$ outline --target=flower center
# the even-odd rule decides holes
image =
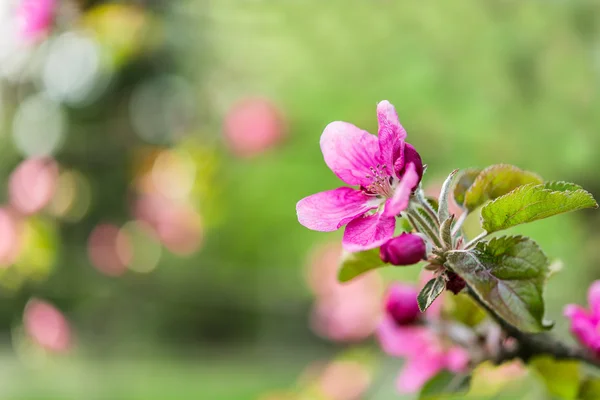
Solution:
[[[392,176],[388,173],[386,165],[377,164],[377,167],[370,167],[371,174],[365,176],[367,177],[365,178],[373,180],[371,184],[365,188],[366,192],[369,194],[381,196],[388,198],[392,197],[394,192],[392,184],[393,180]]]

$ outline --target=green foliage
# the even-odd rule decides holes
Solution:
[[[420,391],[418,399],[421,400],[437,400],[446,399],[449,395],[464,394],[468,391],[470,380],[470,375],[462,374],[457,374],[447,371],[442,371],[429,380]]]
[[[577,398],[581,400],[595,400],[600,399],[600,378],[591,378],[584,381],[581,385],[579,389],[578,397]]]
[[[453,170],[450,174],[446,179],[443,184],[440,193],[438,203],[439,204],[438,211],[438,220],[441,222],[445,221],[450,217],[449,210],[449,194],[451,190],[451,185],[453,181],[454,177],[459,170]]]
[[[338,274],[338,280],[341,282],[347,282],[362,274],[374,269],[375,269],[388,265],[382,261],[379,254],[379,248],[367,250],[368,251],[349,253],[350,252],[345,252],[340,262],[340,268]]]
[[[457,181],[453,191],[454,201],[455,199],[456,203],[462,206],[465,200],[465,194],[467,190],[471,187],[475,180],[482,170],[478,168],[471,168],[462,171]]]
[[[528,332],[539,332],[548,328],[542,321],[544,313],[544,305],[542,295],[543,285],[547,276],[549,263],[547,257],[533,240],[520,236],[504,236],[493,239],[489,242],[480,242],[475,249],[468,251],[452,251],[447,254],[447,265],[464,279],[479,299],[499,317],[520,330]]]
[[[550,395],[556,396],[561,399],[569,400],[578,398],[579,384],[581,376],[580,371],[580,363],[577,361],[560,361],[548,356],[539,356],[530,361],[529,366],[542,378]]]
[[[428,281],[418,295],[417,299],[420,310],[424,312],[443,291],[445,288],[445,281],[444,276],[440,275]]]
[[[463,205],[467,210],[471,211],[482,205],[488,201],[493,200],[510,192],[516,188],[523,185],[532,183],[536,184],[540,184],[544,181],[536,174],[522,170],[514,166],[505,164],[498,164],[486,168],[476,177],[472,185],[465,191]],[[470,178],[468,177],[463,181],[463,185]],[[463,197],[459,190],[459,198]]]
[[[463,292],[457,295],[447,296],[444,301],[443,313],[449,318],[457,321],[467,326],[474,327],[486,318],[486,314],[482,307],[477,304],[472,298]]]
[[[592,195],[577,185],[564,182],[548,182],[540,185],[530,184],[524,185],[505,195],[500,197],[483,207],[481,214],[483,228],[489,233],[498,231],[522,224],[545,218],[562,213],[588,208],[594,208],[598,206]]]

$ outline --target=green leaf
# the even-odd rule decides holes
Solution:
[[[508,193],[520,186],[528,184],[539,184],[543,183],[542,178],[531,172],[522,170],[514,166],[505,164],[499,164],[488,167],[481,172],[470,187],[465,193],[464,198],[464,207],[470,211],[475,209],[490,200],[495,199]]]
[[[521,224],[545,218],[562,213],[588,208],[594,208],[598,206],[592,195],[575,184],[563,182],[549,182],[539,185],[530,184],[522,186],[507,194],[498,198],[483,207],[481,211],[482,227],[489,233],[509,228]]]
[[[544,382],[550,394],[559,398],[567,400],[578,398],[579,384],[581,378],[580,369],[580,362],[576,361],[560,361],[548,356],[542,356],[532,359],[529,364],[531,368],[538,373]]]
[[[441,189],[439,198],[438,203],[439,204],[438,211],[438,220],[441,222],[445,221],[450,217],[449,210],[449,195],[452,182],[454,177],[459,170],[453,170],[450,174],[446,179],[443,184]]]
[[[443,291],[446,283],[444,277],[440,275],[428,281],[418,295],[417,299],[419,308],[423,313]]]
[[[465,194],[467,190],[471,187],[475,180],[482,170],[479,168],[470,168],[462,171],[455,185],[453,193],[454,199],[458,205],[463,206],[465,199]]]
[[[418,400],[432,400],[445,399],[448,395],[459,394],[464,394],[468,391],[470,380],[470,376],[466,374],[456,374],[444,370],[436,375],[425,383],[419,394]]]
[[[600,378],[590,378],[582,383],[579,389],[579,393],[577,398],[583,400],[595,400],[600,399]]]
[[[442,243],[445,249],[453,249],[452,231],[452,227],[454,222],[454,214],[445,220],[441,225],[439,230]]]
[[[340,268],[338,274],[338,280],[341,282],[347,282],[364,273],[387,265],[387,264],[382,261],[379,254],[379,249],[377,248],[361,252],[345,252],[342,257],[340,263]]]
[[[463,278],[481,301],[495,314],[511,325],[523,331],[530,332],[539,332],[550,327],[542,322],[544,311],[542,292],[548,270],[549,262],[545,254],[533,240],[520,236],[503,236],[490,241],[478,243],[475,249],[468,251],[453,251],[447,253],[447,265]]]

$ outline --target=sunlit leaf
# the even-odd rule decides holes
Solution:
[[[462,171],[456,183],[453,191],[454,199],[458,205],[463,205],[465,198],[465,194],[467,190],[471,187],[475,180],[482,170],[478,168],[470,168]]]
[[[340,267],[338,275],[338,280],[341,282],[347,282],[364,273],[387,265],[387,264],[382,261],[379,254],[379,249],[378,248],[360,252],[344,253],[340,262]]]
[[[479,174],[470,187],[464,194],[464,207],[470,211],[475,209],[490,200],[493,200],[510,192],[520,186],[528,184],[539,184],[543,183],[542,178],[531,172],[522,170],[514,166],[505,164],[499,164],[488,167]]]
[[[517,225],[534,221],[567,212],[588,208],[593,208],[598,206],[592,195],[577,185],[564,182],[550,182],[540,185],[529,184],[522,186],[507,194],[498,198],[483,207],[481,212],[482,226],[487,232],[494,232],[512,227]]]
[[[425,383],[419,394],[418,400],[439,400],[448,398],[449,395],[463,394],[467,392],[469,388],[470,376],[466,374],[457,374],[447,371],[442,371]]]
[[[580,369],[580,362],[576,361],[560,361],[548,356],[539,356],[530,361],[529,366],[538,373],[544,382],[550,394],[559,398],[567,400],[578,398],[579,384],[581,378]]]
[[[428,281],[418,295],[417,299],[420,310],[424,312],[443,291],[445,288],[445,281],[443,276],[440,275]]]
[[[579,388],[578,399],[585,400],[595,400],[600,399],[600,378],[590,378],[583,382]]]
[[[542,295],[542,288],[548,273],[549,262],[545,254],[533,240],[520,236],[504,236],[493,239],[489,242],[480,242],[475,249],[468,251],[454,251],[448,253],[447,262],[450,267],[464,279],[480,300],[484,302],[495,314],[518,329],[528,332],[539,332],[548,328],[542,321],[544,313],[544,305]]]

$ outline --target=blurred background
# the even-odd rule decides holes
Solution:
[[[540,173],[545,179],[576,181],[599,198],[600,95],[600,4],[589,1],[536,1],[470,0],[423,5],[399,1],[161,0],[114,1],[86,0],[1,0],[0,11],[0,399],[291,399],[298,387],[316,387],[312,399],[338,400],[395,398],[394,379],[401,362],[382,355],[370,339],[386,280],[416,280],[419,268],[387,270],[340,289],[334,282],[341,233],[314,233],[297,224],[295,202],[310,194],[342,185],[323,163],[318,141],[325,124],[343,119],[376,134],[375,103],[386,98],[395,104],[401,120],[428,167],[425,183],[433,193],[452,169],[507,162]],[[583,302],[588,282],[600,277],[600,213],[592,211],[559,217],[518,228],[538,241],[550,256],[565,263],[560,278],[553,278],[547,291],[548,317],[557,321],[557,333],[567,336],[561,307],[568,302]]]

